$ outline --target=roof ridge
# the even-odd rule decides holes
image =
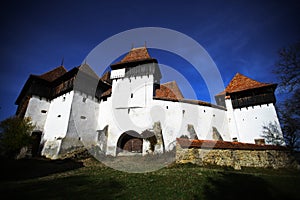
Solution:
[[[65,67],[61,65],[47,72],[40,75],[33,75],[38,77],[40,78],[51,82],[52,81],[58,78],[64,74],[68,72],[67,71]]]
[[[258,88],[275,84],[269,83],[260,82],[238,72],[234,76],[226,87],[225,89],[226,93],[238,92],[241,91]]]

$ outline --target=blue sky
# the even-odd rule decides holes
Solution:
[[[8,1],[1,6],[1,47],[0,88],[1,95],[0,102],[0,121],[14,114],[16,110],[14,103],[29,75],[34,74],[41,74],[61,64],[62,57],[64,57],[64,66],[69,70],[79,65],[92,49],[107,38],[125,30],[141,27],[162,27],[172,29],[183,33],[191,37],[204,47],[216,64],[221,73],[225,86],[237,71],[261,82],[277,82],[276,77],[272,72],[273,66],[278,57],[277,53],[280,48],[300,40],[300,1],[241,1],[158,1],[154,0],[150,1],[91,1],[60,1],[56,0],[34,1],[28,1]],[[166,52],[151,50],[152,56],[157,58],[159,62],[180,69],[184,68],[186,78],[197,92],[196,96],[201,100],[210,101],[206,93],[206,87],[201,79],[194,79],[189,65],[184,60]]]

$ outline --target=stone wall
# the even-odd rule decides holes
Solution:
[[[196,164],[202,166],[208,166],[210,165],[231,167],[238,170],[244,167],[272,168],[276,169],[281,168],[298,168],[298,165],[294,158],[289,153],[286,148],[282,147],[267,145],[258,145],[241,143],[235,142],[213,141],[197,140],[195,144],[195,141],[183,139],[177,139],[176,150],[176,163],[191,163]],[[187,144],[191,144],[188,146]]]

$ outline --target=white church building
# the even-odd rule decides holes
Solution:
[[[133,48],[121,61],[110,66],[111,70],[100,77],[86,64],[76,67],[68,72],[62,65],[42,75],[30,75],[16,101],[18,106],[16,114],[22,117],[30,117],[36,126],[33,134],[37,136],[37,146],[33,146],[32,153],[39,153],[49,158],[56,159],[60,155],[79,147],[96,148],[101,154],[114,156],[136,154],[143,155],[170,151],[175,147],[176,139],[182,137],[191,139],[210,140],[219,140],[248,143],[258,143],[263,141],[262,133],[264,125],[271,123],[277,124],[280,131],[278,118],[274,105],[276,101],[274,94],[277,84],[261,83],[238,73],[233,78],[225,89],[215,96],[216,105],[198,100],[185,99],[175,81],[166,83],[159,83],[162,77],[157,60],[150,56],[146,47]]]

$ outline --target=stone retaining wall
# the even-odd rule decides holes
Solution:
[[[280,168],[298,168],[298,165],[295,159],[291,156],[289,151],[285,148],[276,146],[268,145],[258,145],[234,142],[215,141],[193,140],[193,141],[185,139],[177,139],[176,150],[176,163],[191,163],[203,166],[213,165],[231,167],[235,169],[240,169],[243,167],[248,167],[271,168],[277,169]]]

